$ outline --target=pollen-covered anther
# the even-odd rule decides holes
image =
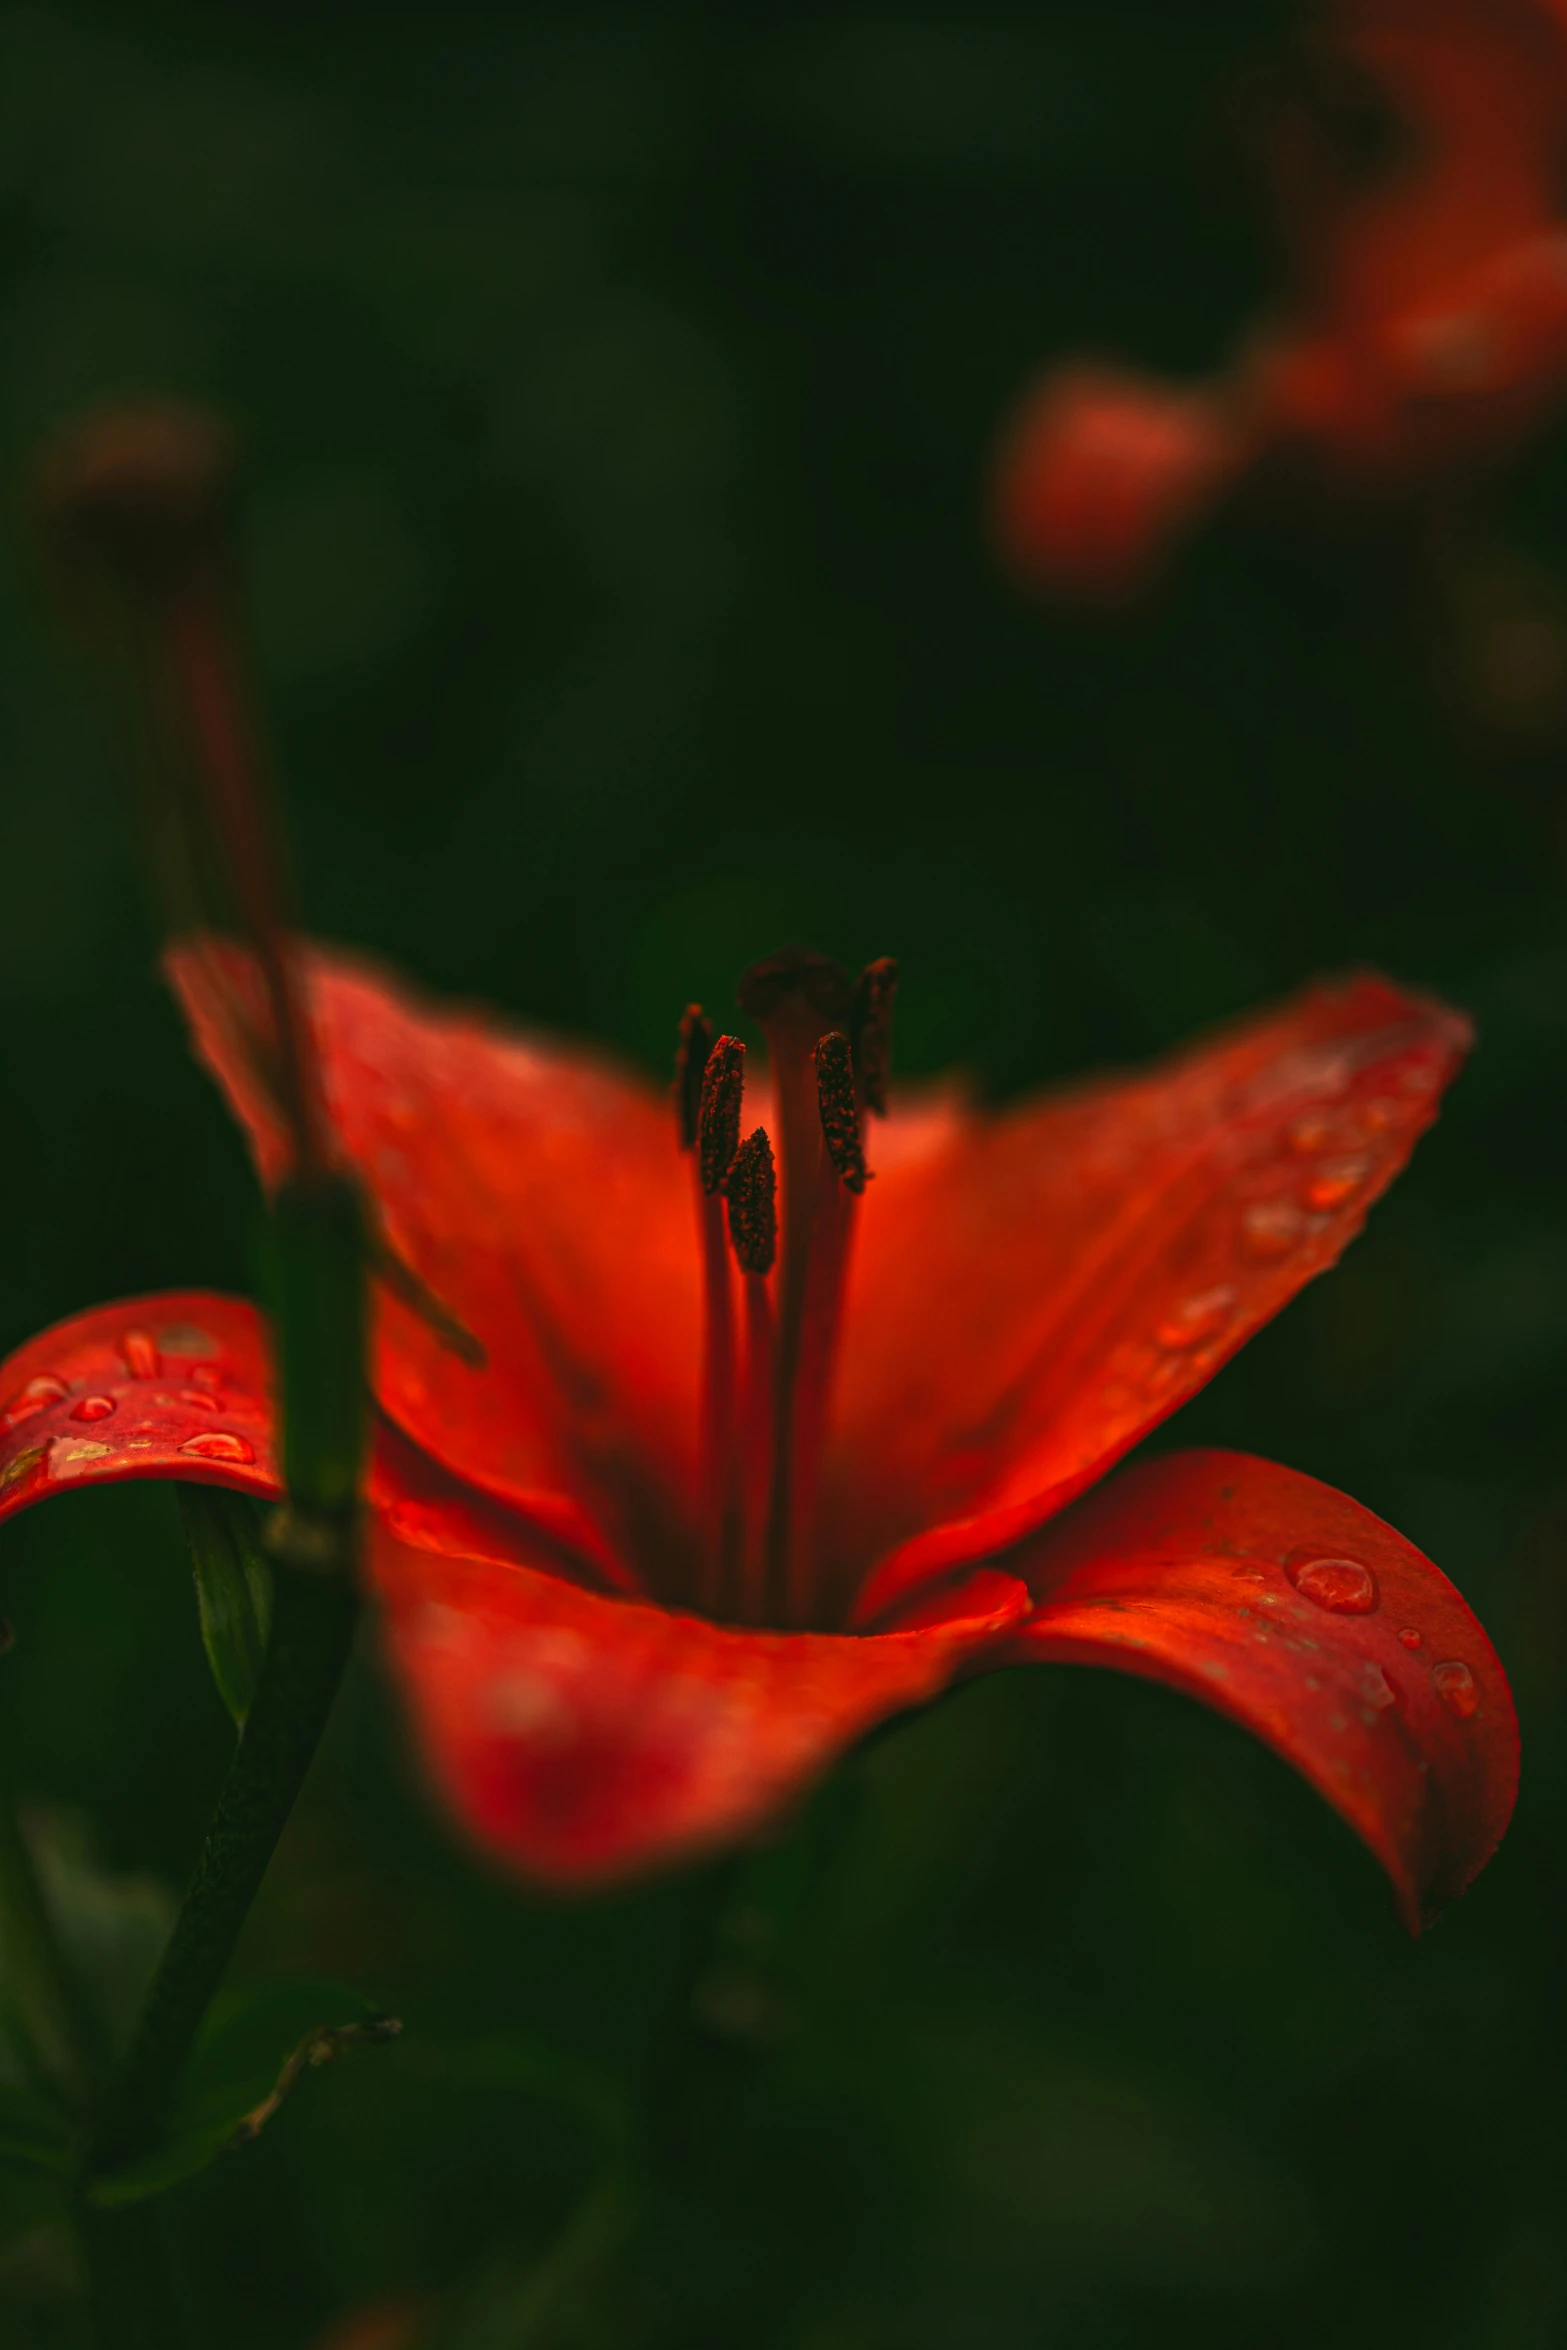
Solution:
[[[701,1082],[697,1142],[700,1178],[704,1192],[710,1196],[722,1189],[739,1147],[746,1047],[742,1041],[726,1034],[716,1040],[706,1062]]]
[[[890,1075],[892,1014],[898,976],[896,959],[884,956],[869,963],[860,974],[855,986],[851,1021],[854,1061],[864,1104],[878,1116],[887,1116]]]
[[[777,1245],[776,1171],[772,1146],[767,1130],[757,1127],[739,1147],[729,1171],[726,1188],[730,1237],[740,1266],[747,1273],[766,1276],[774,1264]]]
[[[829,1158],[848,1190],[861,1193],[868,1178],[863,1149],[852,1050],[847,1035],[835,1030],[819,1039],[815,1052],[816,1075],[823,1136]]]
[[[681,1017],[675,1067],[674,1098],[681,1149],[692,1150],[697,1142],[704,1071],[713,1048],[714,1036],[712,1027],[700,1005],[689,1004]]]

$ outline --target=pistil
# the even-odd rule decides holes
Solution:
[[[821,1244],[842,1264],[844,1241],[838,1232],[837,1181],[824,1145],[815,1056],[820,1038],[850,1015],[852,998],[844,972],[828,958],[792,950],[751,967],[740,984],[740,1006],[761,1024],[769,1046],[781,1144],[783,1202],[774,1387],[773,1446],[763,1545],[764,1604],[768,1621],[784,1625],[808,1622],[811,1608],[810,1523],[825,1406],[822,1348],[826,1321],[820,1294],[812,1295],[811,1262]],[[811,1390],[802,1419],[802,1370],[809,1372]],[[818,1235],[818,1208],[825,1195],[829,1205]]]

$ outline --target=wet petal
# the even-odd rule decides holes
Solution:
[[[925,1578],[1014,1543],[1073,1498],[1198,1388],[1311,1277],[1333,1264],[1428,1125],[1469,1040],[1467,1023],[1441,1005],[1368,975],[1311,989],[1279,1009],[1234,1025],[1145,1074],[1064,1090],[989,1121],[951,1122],[945,1143],[878,1178],[852,1283],[827,1503],[826,1536],[840,1588],[852,1589],[867,1559],[881,1562],[861,1598],[861,1622]]]
[[[273,1444],[269,1362],[262,1319],[243,1301],[204,1292],[174,1292],[100,1306],[62,1322],[17,1350],[0,1369],[0,1520],[52,1494],[84,1484],[172,1477],[271,1498],[280,1491]]]
[[[1410,1928],[1465,1888],[1492,1854],[1510,1818],[1518,1777],[1518,1730],[1508,1682],[1485,1633],[1454,1586],[1402,1536],[1345,1495],[1289,1469],[1239,1453],[1195,1451],[1137,1464],[1042,1532],[1009,1562],[1029,1578],[1038,1605],[1014,1644],[1021,1657],[1102,1665],[1159,1680],[1198,1698],[1260,1736],[1317,1788],[1383,1863]]]
[[[464,1362],[427,1319],[392,1294],[382,1295],[374,1379],[379,1404],[413,1440],[463,1478],[510,1505],[542,1492],[568,1496],[605,1548],[683,1573],[697,1475],[699,1300],[691,1182],[664,1094],[591,1054],[505,1031],[472,1013],[435,1010],[347,957],[309,956],[308,989],[331,1115],[346,1153],[361,1173],[393,1250],[485,1350],[483,1367]],[[202,1054],[228,1093],[270,1184],[285,1171],[287,1147],[232,1011],[247,982],[243,959],[182,947],[170,957],[170,970]]]
[[[954,1591],[919,1627],[865,1637],[739,1631],[641,1604],[600,1597],[532,1568],[411,1548],[382,1526],[373,1544],[373,1578],[383,1605],[387,1640],[433,1775],[470,1834],[497,1856],[543,1882],[582,1887],[669,1864],[755,1833],[800,1795],[843,1749],[887,1716],[929,1700],[958,1673],[983,1658],[1027,1612],[1027,1591],[1011,1577],[985,1571]]]

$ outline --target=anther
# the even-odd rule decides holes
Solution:
[[[855,984],[851,1023],[854,1059],[862,1097],[867,1107],[880,1117],[887,1116],[893,1003],[897,985],[898,967],[895,958],[881,957],[866,965]]]
[[[738,1148],[744,1077],[745,1045],[738,1039],[727,1035],[717,1038],[708,1057],[701,1080],[697,1138],[700,1177],[703,1190],[710,1197],[723,1187]]]
[[[730,1168],[726,1187],[730,1237],[739,1264],[746,1273],[765,1276],[773,1266],[777,1248],[776,1171],[771,1141],[765,1129],[758,1127],[741,1143]]]
[[[855,1089],[852,1051],[847,1036],[838,1030],[821,1037],[814,1052],[822,1130],[829,1158],[846,1187],[855,1194],[863,1191],[867,1178]]]
[[[689,1004],[681,1017],[675,1068],[674,1098],[681,1148],[689,1150],[695,1147],[698,1135],[703,1074],[713,1047],[713,1030],[700,1005]]]

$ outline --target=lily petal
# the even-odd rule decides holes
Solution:
[[[1303,1774],[1383,1863],[1410,1930],[1466,1887],[1493,1852],[1510,1818],[1518,1780],[1518,1729],[1508,1681],[1485,1633],[1455,1587],[1402,1536],[1348,1497],[1293,1470],[1240,1453],[1195,1450],[1135,1465],[1069,1512],[1008,1561],[1028,1577],[1038,1604],[1012,1645],[1019,1658],[1098,1664],[1156,1679],[1196,1697],[1251,1730]]]
[[[178,1292],[139,1297],[90,1310],[41,1333],[0,1367],[0,1521],[68,1487],[150,1478],[214,1484],[267,1501],[282,1497],[276,1456],[270,1338],[263,1315],[246,1301],[206,1292]],[[412,1546],[535,1566],[547,1559],[553,1572],[594,1587],[635,1593],[636,1577],[565,1494],[538,1490],[513,1509],[457,1479],[384,1421],[377,1428],[369,1484],[370,1504]]]
[[[577,1589],[550,1572],[413,1549],[381,1524],[372,1545],[372,1570],[389,1641],[433,1775],[469,1831],[495,1855],[543,1882],[578,1888],[681,1860],[760,1830],[849,1745],[886,1717],[929,1700],[960,1672],[986,1657],[1028,1611],[1027,1589],[1011,1576],[984,1569],[950,1594],[944,1618],[872,1636],[754,1633]]]
[[[1334,1263],[1429,1124],[1470,1039],[1461,1016],[1372,975],[1309,989],[1279,1009],[1229,1027],[1145,1074],[1064,1090],[988,1121],[952,1122],[945,1146],[879,1180],[859,1238],[827,1479],[824,1537],[839,1588],[850,1594],[872,1560],[854,1620],[867,1624],[923,1580],[1018,1542],[1084,1489],[1196,1390],[1312,1277]]]
[[[396,1295],[382,1292],[373,1378],[380,1407],[426,1452],[502,1503],[525,1505],[541,1492],[567,1496],[608,1552],[654,1564],[674,1549],[673,1580],[682,1573],[695,1511],[700,1346],[698,1260],[689,1169],[678,1150],[671,1110],[656,1090],[591,1054],[502,1030],[476,1014],[435,1009],[355,960],[313,953],[302,958],[330,1116],[342,1147],[366,1184],[391,1247],[427,1290],[481,1343],[484,1365],[462,1361],[436,1327]],[[245,957],[194,943],[172,951],[167,964],[200,1053],[226,1090],[270,1186],[286,1172],[288,1147],[234,1009],[260,1020]]]
[[[54,1493],[87,1483],[173,1477],[271,1498],[280,1490],[273,1443],[269,1363],[263,1325],[253,1306],[208,1292],[177,1292],[120,1301],[73,1317],[28,1342],[0,1367],[0,1520]]]

